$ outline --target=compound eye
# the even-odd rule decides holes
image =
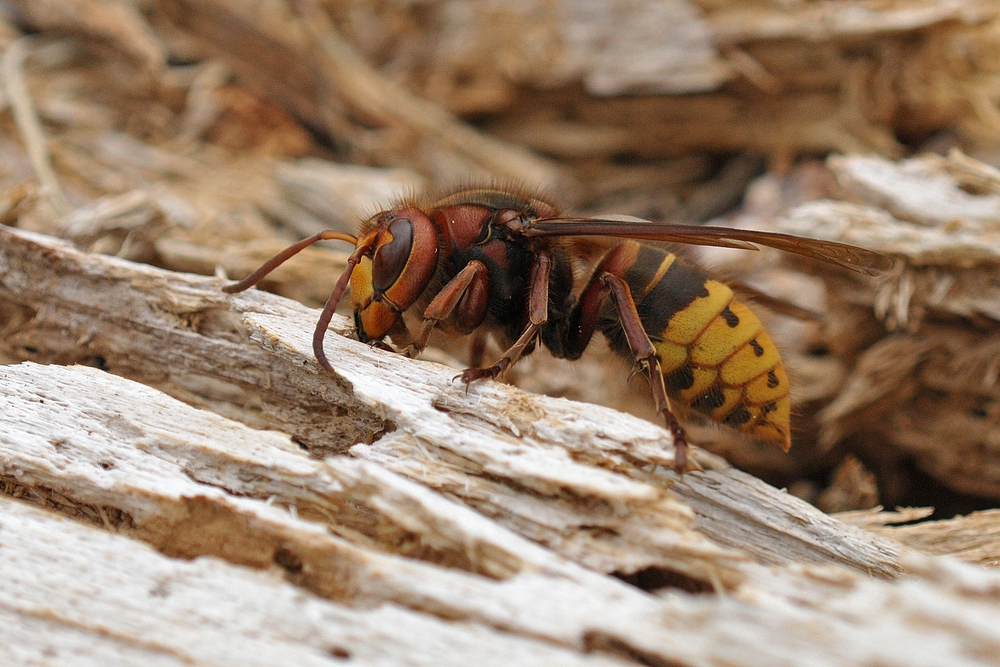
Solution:
[[[392,240],[378,247],[373,259],[372,278],[374,289],[380,292],[385,292],[395,283],[401,274],[407,262],[411,252],[413,240],[413,226],[410,220],[406,218],[399,218],[392,221],[386,231],[392,236]]]

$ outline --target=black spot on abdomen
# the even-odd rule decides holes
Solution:
[[[676,393],[688,389],[693,385],[695,380],[693,370],[690,364],[686,363],[679,368],[664,376],[665,383],[668,391]]]
[[[721,406],[725,403],[725,397],[722,389],[718,386],[714,386],[693,401],[691,405],[694,409],[708,413]]]
[[[724,424],[732,427],[737,428],[748,422],[752,417],[752,415],[746,407],[742,405],[738,405],[723,421]]]
[[[728,305],[721,311],[720,315],[725,321],[727,325],[731,328],[737,327],[740,321],[739,317],[734,313],[732,311]]]

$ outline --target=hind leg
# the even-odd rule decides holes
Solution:
[[[674,470],[680,474],[688,471],[693,462],[689,462],[687,454],[688,444],[686,434],[672,410],[666,390],[661,364],[655,348],[643,326],[628,285],[621,278],[609,273],[604,273],[599,280],[609,291],[616,308],[627,342],[635,360],[647,377],[656,410],[663,417],[666,427],[671,433],[674,443]]]
[[[688,441],[684,430],[673,412],[667,392],[660,361],[655,348],[643,326],[629,287],[622,278],[608,271],[598,269],[599,275],[595,275],[582,294],[569,320],[564,343],[564,354],[569,358],[578,358],[588,344],[597,328],[601,310],[609,297],[614,306],[632,356],[647,378],[656,410],[664,420],[666,428],[671,433],[674,445],[674,470],[680,474],[698,466],[687,458]]]

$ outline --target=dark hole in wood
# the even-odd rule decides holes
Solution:
[[[303,563],[300,557],[285,547],[281,547],[275,551],[273,559],[276,564],[290,574],[297,574],[301,572],[303,567]]]
[[[335,646],[328,649],[328,654],[332,657],[343,660],[347,660],[351,658],[351,652],[347,649],[339,646]]]
[[[653,566],[642,569],[630,574],[615,572],[613,576],[644,591],[651,592],[667,588],[679,589],[691,593],[701,594],[714,592],[711,584],[668,569]]]

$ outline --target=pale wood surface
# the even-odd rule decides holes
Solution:
[[[785,546],[796,559],[820,563],[832,560],[888,576],[895,570],[895,545],[871,539],[871,535],[843,535],[839,526],[811,507],[701,453],[710,472],[680,481],[661,469],[673,464],[669,436],[658,426],[607,409],[529,394],[498,383],[479,383],[468,390],[453,381],[454,371],[434,364],[411,361],[331,333],[326,348],[338,375],[320,375],[311,354],[311,335],[316,313],[295,303],[256,290],[229,297],[219,291],[224,281],[173,273],[74,250],[60,242],[2,228],[7,287],[0,295],[14,310],[34,303],[35,315],[13,323],[2,348],[9,355],[64,362],[99,360],[108,369],[253,425],[285,429],[314,453],[343,452],[356,443],[351,452],[461,499],[532,537],[602,570],[630,572],[653,566],[675,568],[708,583],[730,559],[693,527],[695,516],[711,531],[710,516],[720,516],[719,540],[733,534],[743,550],[778,561]],[[761,497],[753,512],[747,512],[748,499]],[[650,477],[652,465],[662,466],[658,475]]]
[[[4,353],[68,361],[101,356],[109,369],[149,381],[196,404],[218,409],[227,399],[256,396],[256,401],[218,414],[194,408],[147,386],[93,368],[23,363],[0,370],[0,472],[7,494],[118,533],[115,537],[5,501],[0,516],[0,607],[13,622],[3,630],[9,656],[37,656],[46,646],[79,647],[80,664],[178,660],[217,664],[334,661],[345,650],[365,663],[571,664],[643,661],[698,665],[735,664],[996,664],[1000,651],[1000,578],[984,570],[929,558],[832,518],[699,452],[710,472],[689,474],[681,482],[648,466],[671,463],[667,437],[657,426],[604,409],[531,395],[493,382],[465,390],[450,383],[453,370],[375,350],[331,332],[327,347],[338,376],[321,375],[307,350],[314,311],[260,291],[228,298],[216,290],[224,281],[169,272],[78,251],[46,237],[0,228],[0,302],[7,313],[29,296],[37,306],[33,318],[9,319]],[[648,570],[698,594],[671,587],[657,598],[602,572]],[[363,424],[380,426],[373,443],[351,446],[351,456],[316,457],[363,433]],[[293,404],[308,395],[326,406],[323,422],[306,420]],[[310,452],[279,432],[254,430],[234,419],[296,431]],[[226,561],[176,561],[209,555]]]
[[[60,664],[331,665],[349,660],[374,665],[510,665],[612,665],[620,662],[497,631],[475,623],[452,623],[388,603],[368,608],[324,601],[284,582],[276,573],[258,573],[213,559],[185,561],[165,557],[142,543],[87,527],[5,499],[0,501],[0,551],[4,556],[0,603],[6,621],[0,629],[0,654],[7,664]]]

